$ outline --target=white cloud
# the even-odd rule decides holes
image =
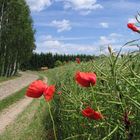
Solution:
[[[98,40],[97,45],[101,47],[102,51],[102,53],[106,54],[109,53],[108,50],[108,45],[111,45],[113,51],[118,52],[123,45],[127,42],[131,41],[129,38],[129,41],[127,37],[122,35],[123,34],[113,33],[112,33],[107,36],[100,36],[99,41]],[[137,50],[137,47],[135,46],[131,46],[127,45],[127,46],[123,48],[122,53]]]
[[[53,36],[53,40],[64,41],[71,41],[84,40],[92,40],[96,38],[95,36],[86,36],[74,37],[70,37],[58,36],[60,37],[56,37],[54,38]],[[50,35],[44,36],[46,35],[41,35],[43,36],[39,36],[38,39],[39,41],[43,41],[47,39],[47,40],[50,39],[52,40],[52,36]]]
[[[59,0],[64,2],[64,7],[65,9],[69,9],[69,8],[73,9],[77,11],[80,11],[80,14],[85,15],[89,14],[92,10],[101,9],[104,7],[96,2],[98,1],[96,0]]]
[[[65,37],[61,36],[57,38],[57,40],[62,41],[74,41],[77,40],[75,41],[80,40],[92,40],[96,38],[95,36],[88,36],[74,37]]]
[[[110,44],[119,43],[120,40],[121,42],[121,37],[122,39],[123,35],[115,33],[112,33],[107,36],[100,36],[99,43],[101,45],[106,45]]]
[[[70,43],[66,42],[68,38],[67,37],[65,41],[65,38],[55,38],[50,35],[46,36],[44,35],[39,37],[37,43],[36,42],[37,47],[36,52],[40,53],[43,52],[45,53],[50,52],[54,54],[56,53],[61,54],[93,54],[97,55],[103,53],[103,54],[107,54],[109,53],[107,47],[108,49],[108,45],[111,45],[114,52],[115,51],[119,51],[123,44],[121,43],[123,42],[119,42],[120,40],[122,41],[121,38],[123,38],[123,35],[115,33],[112,33],[107,36],[101,36],[96,42],[89,44],[88,44]],[[128,46],[124,48],[123,48],[122,52],[126,52],[139,49],[135,46]],[[75,38],[75,39],[79,38],[77,37]],[[73,39],[74,39],[74,37],[72,38]],[[125,41],[126,43],[126,40]]]
[[[110,36],[108,37],[104,36],[100,36],[100,44],[102,45],[106,45],[110,44],[115,43],[115,39],[114,38],[110,38]]]
[[[91,44],[78,44],[70,43],[66,43],[62,41],[56,40],[58,39],[51,37],[53,36],[48,35],[48,36],[45,37],[45,36],[40,37],[37,43],[37,47],[36,52],[40,53],[42,52],[46,53],[44,52],[50,52],[56,54],[54,53],[65,54],[98,54],[98,48],[95,48],[97,47],[93,44],[89,45]]]
[[[51,22],[50,26],[55,27],[57,28],[57,32],[67,31],[71,30],[72,26],[71,28],[70,21],[68,20],[62,19],[64,20],[60,21],[55,20]]]
[[[106,22],[101,22],[100,25],[101,26],[104,28],[108,28],[109,26],[110,25]]]
[[[26,0],[26,1],[29,6],[31,10],[32,11],[36,11],[38,12],[45,9],[45,8],[50,6],[53,2],[63,2],[64,4],[64,9],[69,9],[69,8],[73,9],[77,11],[80,11],[80,14],[85,15],[89,14],[92,10],[100,9],[104,7],[102,5],[97,3],[97,0]]]
[[[113,37],[118,39],[119,38],[123,37],[123,35],[121,34],[116,33],[112,33],[108,36],[111,37]]]
[[[31,11],[35,11],[40,12],[38,11],[44,10],[44,9],[52,4],[52,0],[26,0],[26,1],[29,6],[31,10]]]

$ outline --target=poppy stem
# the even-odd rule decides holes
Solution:
[[[49,102],[47,102],[48,104],[49,112],[51,119],[51,120],[53,124],[53,128],[54,136],[55,140],[57,140],[56,132],[55,125],[53,117],[51,110],[51,106],[50,106]]]
[[[100,110],[97,104],[96,97],[95,99],[95,95],[92,85],[91,87],[93,94],[92,93],[93,97],[94,100],[95,104],[95,105],[99,113],[100,111]]]

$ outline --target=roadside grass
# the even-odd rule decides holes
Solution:
[[[17,101],[23,98],[24,98],[27,87],[24,88],[17,92],[9,96],[2,100],[0,100],[0,112],[4,109],[8,107]]]
[[[49,113],[48,112],[48,107],[45,100],[44,101],[44,97],[43,97],[39,99],[34,99],[31,104],[27,106],[25,110],[20,114],[19,115],[15,121],[8,126],[7,127],[5,131],[0,136],[0,140],[9,140],[7,139],[16,140],[52,140],[53,138],[52,122],[51,122]],[[26,88],[28,87],[25,87],[25,88],[18,92],[7,98],[0,104],[1,110],[8,107],[9,106],[18,100],[24,97],[25,96]],[[43,79],[44,78],[40,76],[39,79]]]
[[[17,75],[10,77],[0,77],[0,83],[4,82],[5,81],[12,80],[21,76],[22,75],[18,74]]]
[[[4,109],[8,107],[14,103],[20,100],[21,99],[23,99],[25,95],[26,90],[28,86],[25,87],[20,90],[5,98],[1,100],[0,101],[0,112]],[[40,80],[44,78],[40,76],[39,75],[38,81],[40,78]]]
[[[0,136],[0,140],[35,140],[49,140],[46,138],[48,134],[45,127],[50,123],[49,119],[47,106],[43,98],[41,99],[34,99],[32,103],[24,110],[12,124],[8,126],[4,133],[1,135]],[[51,131],[51,128],[50,129]]]

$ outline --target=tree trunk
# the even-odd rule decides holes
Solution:
[[[7,46],[5,45],[4,49],[3,60],[1,61],[3,61],[1,66],[2,68],[1,72],[1,76],[4,76],[5,75],[4,71],[5,73],[5,63],[6,59],[5,61],[6,54],[6,50]]]
[[[4,8],[5,0],[4,0],[2,4],[1,10],[0,23],[0,52],[2,52],[2,42],[1,44],[2,40],[1,38],[2,34],[2,25],[4,12]],[[2,53],[0,53],[0,75],[2,75]]]

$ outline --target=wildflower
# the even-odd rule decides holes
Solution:
[[[102,114],[96,111],[89,107],[85,108],[87,109],[82,110],[82,112],[83,116],[91,119],[98,120],[103,118]]]
[[[45,101],[50,101],[53,97],[55,90],[55,86],[53,85],[49,86],[45,89],[45,90],[43,94],[45,99],[47,100]]]
[[[26,92],[26,96],[34,98],[39,98],[41,95],[42,97],[42,95],[44,91],[47,87],[47,86],[44,82],[40,80],[35,80],[37,81],[32,82],[29,86]]]
[[[123,120],[125,125],[125,129],[128,130],[129,130],[129,129],[131,125],[131,123],[128,117],[129,115],[129,113],[125,111],[124,115],[123,116]]]
[[[76,58],[76,61],[79,65],[81,61],[80,62],[80,58]]]
[[[63,93],[60,91],[57,93],[60,95]]]
[[[128,22],[127,27],[135,32],[139,32],[140,34],[140,29],[137,28],[134,23],[129,23]]]
[[[75,76],[75,81],[76,79],[77,83],[84,87],[88,87],[92,85],[95,85],[96,83],[96,74],[95,73],[91,73],[90,71],[90,73],[86,72],[77,72]]]

